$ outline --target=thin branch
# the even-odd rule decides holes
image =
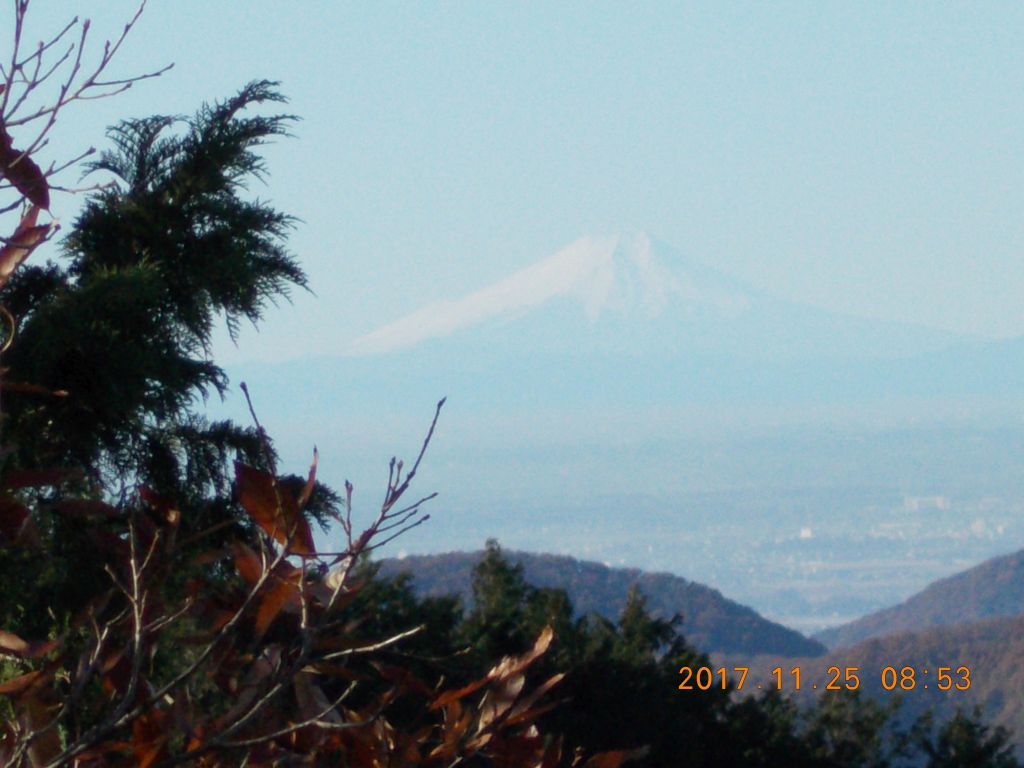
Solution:
[[[446,401],[446,398],[442,398],[437,404],[432,422],[412,468],[408,473],[402,482],[389,497],[388,501],[385,504],[385,509],[389,509],[405,491],[409,486],[416,473],[430,443],[442,408]]]
[[[108,40],[102,45],[98,58],[92,67],[87,66],[91,27],[88,19],[81,21],[77,16],[68,22],[55,34],[26,52],[24,42],[25,19],[29,5],[28,0],[15,0],[14,23],[10,56],[5,65],[0,65],[0,132],[4,140],[5,151],[0,178],[34,156],[49,143],[48,136],[65,107],[77,101],[88,101],[115,96],[138,82],[157,77],[167,72],[173,64],[132,76],[120,77],[103,77],[146,9],[147,0],[141,0],[130,18],[113,41]],[[43,177],[46,183],[34,185],[40,195],[53,191],[78,191],[49,184],[50,177],[81,161],[91,150],[69,160],[53,163]],[[0,203],[0,213],[10,213],[26,197],[24,184],[17,189],[14,204]],[[30,135],[15,142],[10,132],[19,129],[31,131]]]
[[[343,692],[341,696],[315,716],[293,725],[274,732],[250,739],[225,743],[221,745],[230,748],[237,748],[253,746],[275,740],[307,727],[314,726],[334,730],[338,730],[350,728],[364,727],[373,723],[380,717],[380,712],[376,713],[371,717],[361,721],[353,721],[342,723],[331,723],[320,720],[340,705],[349,694],[354,684]]]
[[[404,631],[382,641],[370,645],[347,649],[324,655],[322,659],[326,661],[349,656],[375,652],[389,647],[418,634],[426,629],[426,625],[421,624],[409,630]]]

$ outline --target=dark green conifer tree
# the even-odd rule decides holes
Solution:
[[[227,376],[211,357],[214,326],[223,321],[234,335],[244,321],[258,322],[268,305],[288,295],[289,288],[306,286],[306,276],[284,245],[295,220],[252,195],[248,186],[263,177],[265,166],[258,149],[272,139],[285,135],[294,118],[288,115],[257,115],[253,110],[285,101],[270,81],[247,84],[234,98],[204,107],[190,118],[153,117],[122,122],[108,132],[114,146],[89,167],[93,173],[112,175],[112,183],[90,196],[63,243],[60,263],[22,266],[0,293],[0,301],[18,320],[17,341],[4,357],[5,381],[26,383],[65,394],[51,397],[8,387],[3,392],[2,444],[12,451],[5,459],[6,470],[60,467],[81,471],[81,478],[50,493],[43,501],[101,495],[115,504],[131,503],[136,489],[143,485],[172,500],[182,511],[181,538],[245,516],[230,514],[233,458],[261,466],[272,460],[272,449],[253,427],[207,420],[201,413],[205,398],[226,393]],[[45,503],[35,507],[37,528],[48,538],[49,559],[0,563],[0,615],[4,626],[40,631],[47,620],[28,608],[45,604],[58,615],[77,607],[106,576],[94,572],[95,526],[49,513]],[[308,510],[323,523],[336,496],[320,485]]]
[[[941,725],[934,737],[926,736],[921,741],[922,750],[927,757],[926,768],[1019,768],[1020,764],[1015,755],[1009,732],[1003,727],[985,725],[980,712],[976,707],[971,717],[960,710],[950,719]]]
[[[19,320],[18,341],[7,358],[8,378],[68,392],[65,398],[44,399],[13,395],[5,398],[5,437],[29,463],[74,465],[115,484],[138,480],[174,496],[200,497],[225,488],[225,452],[241,449],[255,459],[254,432],[226,423],[209,424],[198,415],[196,406],[209,394],[226,392],[226,373],[211,359],[211,337],[216,323],[222,319],[235,334],[242,320],[258,321],[268,303],[287,295],[290,286],[305,286],[306,277],[284,244],[293,219],[247,194],[247,185],[263,176],[264,164],[256,150],[270,139],[285,134],[292,117],[243,115],[257,105],[284,101],[271,82],[254,82],[226,102],[205,107],[188,120],[160,116],[123,122],[109,132],[115,148],[102,154],[89,170],[113,174],[112,184],[90,197],[63,244],[63,262],[20,269],[0,298]]]
[[[838,768],[888,768],[899,765],[911,746],[908,733],[898,725],[895,717],[900,701],[894,698],[884,705],[855,691],[838,691],[823,695],[804,716],[801,738],[813,764]]]

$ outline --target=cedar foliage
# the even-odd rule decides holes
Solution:
[[[87,166],[90,171],[111,173],[114,182],[89,198],[63,245],[63,263],[27,267],[17,272],[0,297],[19,319],[19,343],[8,356],[9,377],[69,393],[44,405],[20,396],[8,399],[8,430],[18,436],[17,447],[24,460],[76,466],[107,481],[135,480],[186,501],[230,487],[228,455],[240,451],[252,462],[259,456],[254,431],[226,423],[208,424],[194,409],[209,393],[225,394],[227,375],[210,357],[211,333],[219,317],[235,332],[243,318],[257,322],[269,303],[286,296],[290,286],[306,286],[305,275],[284,244],[293,219],[262,202],[245,197],[247,185],[266,171],[256,149],[287,130],[290,115],[247,116],[248,109],[284,101],[270,81],[251,82],[234,97],[203,109],[189,119],[158,117],[123,122],[109,131],[115,147]]]

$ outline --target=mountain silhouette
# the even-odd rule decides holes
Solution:
[[[752,655],[773,654],[784,656],[817,655],[825,651],[824,646],[788,628],[764,618],[750,608],[724,597],[719,591],[668,573],[651,573],[629,568],[611,568],[599,563],[577,560],[568,556],[511,551],[504,551],[505,558],[523,565],[525,581],[533,586],[565,589],[578,615],[596,613],[614,621],[624,606],[630,586],[637,585],[646,596],[648,609],[655,615],[668,619],[678,613],[682,616],[681,630],[685,637],[701,651]],[[413,586],[420,594],[434,596],[457,594],[469,597],[472,570],[484,553],[478,551],[412,556],[381,561],[381,574],[385,576],[406,572],[413,576]]]

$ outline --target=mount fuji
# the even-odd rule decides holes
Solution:
[[[306,392],[301,403],[333,411],[340,395],[336,387],[310,388],[310,380],[341,384],[345,401],[360,410],[395,410],[415,392],[446,394],[471,412],[579,408],[742,406],[757,409],[972,397],[1007,398],[1024,391],[1024,340],[979,340],[929,328],[846,315],[772,297],[641,233],[585,238],[466,296],[436,300],[351,341],[341,355],[304,360],[302,364],[237,366],[232,372],[251,379],[273,371],[274,388]]]
[[[354,340],[349,350],[350,355],[382,355],[448,339],[458,346],[472,345],[476,338],[510,351],[527,344],[532,354],[539,350],[617,352],[633,356],[690,352],[763,361],[816,357],[834,359],[878,359],[937,350],[957,341],[952,334],[899,324],[838,315],[827,311],[777,300],[682,254],[642,232],[602,237],[583,237],[551,255],[465,297],[436,301]]]
[[[464,296],[437,300],[353,340],[341,356],[309,362],[328,381],[345,380],[351,394],[387,395],[391,404],[407,400],[399,385],[415,379],[419,389],[456,396],[464,407],[505,410],[523,408],[743,405],[751,408],[861,404],[869,401],[973,396],[1006,397],[1024,391],[1024,344],[1019,340],[988,342],[924,327],[846,315],[776,298],[693,259],[643,233],[584,238],[498,281]]]

